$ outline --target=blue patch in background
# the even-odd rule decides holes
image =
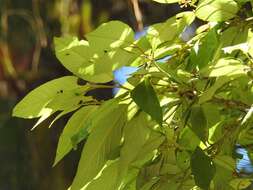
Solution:
[[[241,172],[245,174],[252,174],[253,172],[253,168],[252,163],[248,155],[248,153],[246,149],[241,147],[237,147],[236,150],[237,153],[242,155],[243,157],[240,159],[238,159],[237,164],[236,170],[240,173]]]

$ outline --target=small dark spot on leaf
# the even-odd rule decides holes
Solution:
[[[79,104],[79,105],[83,103],[83,100],[80,100],[78,104]]]
[[[78,78],[77,83],[78,85],[82,85],[81,86],[86,84],[87,82],[84,80],[80,78]]]
[[[105,50],[104,49],[104,53],[107,53],[109,51]]]
[[[58,93],[56,94],[63,93],[63,90],[60,90],[56,92]]]
[[[71,54],[67,53],[64,55],[68,56]]]

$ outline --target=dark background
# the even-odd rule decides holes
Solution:
[[[169,17],[176,14],[179,10],[179,5],[164,5],[145,0],[139,0],[139,4],[140,10],[133,8],[133,0],[0,0],[0,17],[1,21],[0,26],[0,190],[64,190],[71,184],[77,165],[80,153],[80,146],[77,151],[73,151],[63,160],[56,167],[52,168],[54,158],[58,139],[67,119],[62,119],[55,123],[51,129],[47,128],[49,122],[43,122],[34,132],[30,130],[35,121],[30,121],[11,117],[11,111],[14,105],[31,90],[37,86],[47,81],[57,77],[70,74],[58,61],[54,54],[53,45],[52,41],[54,36],[71,35],[75,35],[80,38],[84,38],[84,34],[94,29],[100,24],[109,20],[120,20],[127,23],[136,31],[142,30],[142,25],[147,26],[153,23],[164,21]],[[141,11],[142,18],[142,22],[137,22],[135,11]],[[99,96],[105,98],[111,95],[111,92],[102,91]]]

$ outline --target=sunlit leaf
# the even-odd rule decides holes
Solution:
[[[40,117],[46,112],[51,112],[56,111],[49,108],[47,108],[48,103],[60,93],[72,90],[78,87],[77,82],[77,77],[71,76],[66,76],[68,77],[64,77],[57,79],[53,80],[42,85],[32,91],[22,100],[16,105],[13,111],[13,116],[27,118],[35,118]]]
[[[208,67],[210,68],[204,68],[202,71],[203,75],[207,76],[212,77],[229,76],[227,77],[238,75],[246,75],[249,70],[249,67],[245,65],[239,60],[231,58],[223,58],[219,60],[218,60],[216,64],[211,66]]]
[[[83,149],[77,172],[71,187],[71,190],[78,190],[84,187],[89,182],[96,177],[105,164],[110,158],[110,156],[119,148],[122,132],[122,128],[125,124],[126,120],[126,112],[127,106],[123,104],[119,104],[118,106],[112,108],[108,111],[104,113],[102,112],[99,120],[97,120],[92,124],[94,125],[91,133]],[[115,103],[117,106],[117,101]]]
[[[86,106],[88,107],[84,107],[75,112],[66,125],[59,139],[54,165],[56,165],[69,151],[73,148],[71,138],[75,135],[81,130],[85,130],[88,131],[89,126],[90,128],[91,121],[89,120],[93,112],[96,110],[97,106]]]
[[[196,11],[196,16],[201,19],[207,21],[225,21],[235,17],[236,14],[239,8],[237,4],[234,0],[202,0],[198,5]]]
[[[191,24],[193,21],[195,17],[194,13],[189,11],[190,12],[183,12],[173,17],[168,19],[166,22],[162,23],[155,24],[149,27],[148,31],[147,32],[147,37],[149,40],[153,48],[157,48],[158,45],[162,43],[172,41],[176,39],[179,39],[179,35],[182,33],[186,26]]]
[[[106,190],[115,190],[115,186],[117,178],[118,166],[119,164],[117,159],[116,161],[114,161],[107,163],[105,168],[104,168],[102,172],[97,178],[92,181],[91,182],[85,189],[86,190],[97,190],[101,189]]]

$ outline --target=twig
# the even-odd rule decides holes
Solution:
[[[132,4],[135,16],[137,23],[137,29],[138,31],[142,31],[143,30],[143,26],[142,15],[138,2],[138,0],[131,0],[131,4]]]
[[[220,104],[227,106],[226,107],[232,108],[236,108],[245,113],[247,109],[248,109],[252,106],[250,106],[240,101],[233,100],[229,100],[221,98],[213,97],[214,98],[210,101],[214,101],[212,102]]]

